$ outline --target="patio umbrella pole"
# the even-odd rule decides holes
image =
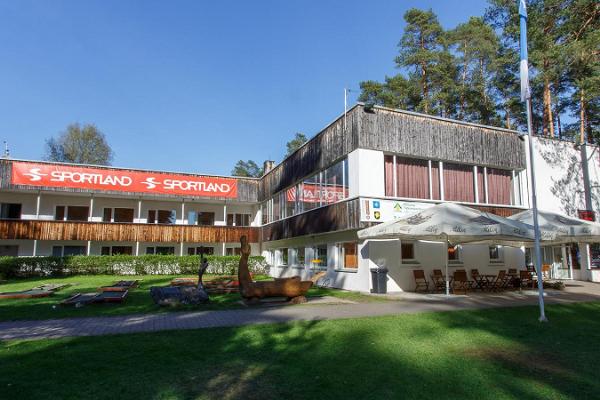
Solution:
[[[448,248],[450,244],[448,238],[447,234],[445,244],[446,244],[445,259],[445,268],[446,292],[446,296],[449,296],[449,285],[448,266]]]

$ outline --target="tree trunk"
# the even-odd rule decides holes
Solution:
[[[508,107],[505,108],[506,120],[506,127],[507,129],[511,129],[510,112],[508,108]]]

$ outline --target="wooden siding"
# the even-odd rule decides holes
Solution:
[[[251,243],[258,243],[258,228],[254,227],[201,226],[181,225],[166,225],[119,223],[75,222],[27,220],[0,220],[0,239],[6,240],[11,239],[85,241],[90,240],[94,241],[139,242],[202,243],[238,243],[242,235],[246,235]]]
[[[317,234],[356,229],[360,228],[360,206],[359,199],[354,199],[342,202],[323,207],[279,221],[272,223],[261,228],[261,241],[272,241],[313,234]]]
[[[502,129],[497,129],[434,118],[413,113],[390,110],[376,107],[372,112],[362,112],[359,140],[359,148],[379,150],[412,157],[431,159],[468,164],[520,170],[525,168],[525,156],[524,143],[515,132]]]
[[[254,179],[230,177],[237,180],[237,198],[233,199],[220,197],[189,196],[162,194],[153,194],[134,192],[129,192],[98,190],[97,189],[91,190],[86,189],[70,188],[42,187],[23,185],[15,185],[11,184],[11,174],[12,176],[11,162],[16,160],[12,160],[0,159],[0,189],[9,189],[37,191],[64,193],[92,193],[113,194],[120,197],[127,196],[138,199],[140,196],[145,199],[154,199],[158,200],[163,199],[199,199],[246,202],[253,203],[258,202],[259,179]],[[140,172],[138,170],[119,168],[104,168],[111,170]],[[210,175],[176,173],[182,175],[188,175],[192,177],[210,177]],[[160,171],[152,171],[158,173],[171,173]],[[35,163],[43,163],[40,160]]]
[[[339,159],[358,148],[382,151],[415,158],[432,159],[463,164],[486,166],[511,170],[521,170],[525,168],[525,151],[524,144],[515,131],[453,121],[420,114],[377,107],[368,112],[361,104],[350,109],[347,115],[347,127],[344,133],[344,116],[340,117],[324,129],[301,148],[264,176],[260,182],[259,193],[259,201],[263,201],[278,192],[296,183],[305,177],[332,164]]]
[[[273,194],[282,190],[296,183],[301,179],[313,173],[329,166],[358,147],[358,138],[357,134],[360,116],[359,112],[349,112],[347,116],[346,131],[344,131],[344,116],[339,118],[323,130],[298,150],[286,159],[263,177],[260,183],[259,196],[260,201],[267,199]]]

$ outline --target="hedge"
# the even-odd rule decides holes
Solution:
[[[1,279],[25,277],[104,274],[113,275],[197,274],[200,262],[200,256],[150,255],[135,256],[127,255],[115,255],[113,256],[78,256],[56,257],[0,257],[0,275]],[[232,275],[237,273],[240,256],[206,256],[209,263],[207,273]],[[251,256],[249,260],[249,270],[255,274],[268,274],[268,266],[263,256]]]

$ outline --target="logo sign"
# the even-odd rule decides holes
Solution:
[[[583,220],[590,221],[594,222],[596,219],[595,213],[594,211],[584,210],[578,210],[578,217]]]
[[[384,222],[409,217],[422,211],[436,204],[432,203],[388,200],[384,199],[373,199],[363,198],[360,200],[361,210],[361,221],[379,221]]]
[[[166,194],[192,196],[237,198],[237,181],[231,178],[211,177],[204,177],[137,171],[130,171],[48,164],[21,162],[13,162],[11,183],[17,185],[84,189],[157,194]]]
[[[308,184],[306,183],[302,185],[302,202],[307,203],[319,203],[322,201],[327,204],[341,201],[347,197],[347,188],[340,185],[324,185],[320,187],[318,184]],[[295,202],[296,198],[296,187],[288,188],[286,195],[288,202]]]

